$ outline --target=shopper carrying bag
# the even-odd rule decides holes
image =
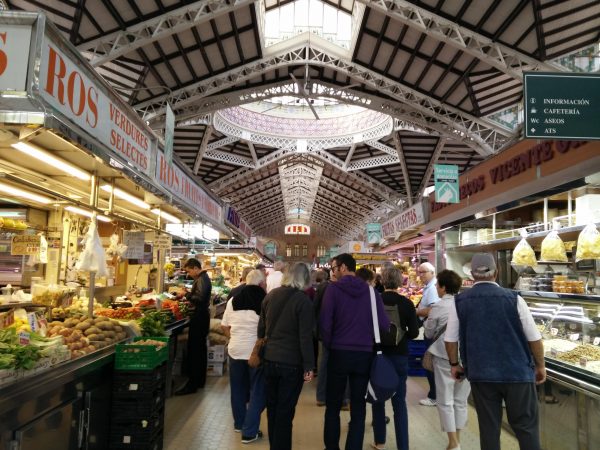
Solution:
[[[388,358],[383,353],[380,347],[381,342],[380,335],[374,289],[370,286],[370,295],[373,326],[377,350],[372,362],[368,387],[367,386],[366,400],[371,403],[378,402],[384,402],[392,397],[395,393],[399,382],[399,378],[394,366]]]

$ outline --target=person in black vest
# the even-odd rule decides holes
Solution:
[[[186,294],[186,299],[193,305],[194,310],[190,318],[188,336],[187,356],[188,376],[188,381],[183,387],[175,392],[175,395],[185,395],[195,393],[199,388],[203,388],[206,380],[207,362],[207,345],[206,340],[209,332],[210,318],[209,308],[212,286],[211,281],[206,271],[202,269],[200,261],[194,258],[189,258],[185,264],[184,269],[187,274],[194,280],[191,291]]]
[[[471,273],[475,281],[473,287],[455,296],[455,308],[450,308],[445,338],[445,344],[453,377],[459,381],[464,375],[469,380],[478,417],[481,448],[487,450],[500,450],[500,434],[502,418],[502,401],[506,406],[507,417],[522,450],[540,450],[538,407],[535,384],[542,384],[546,378],[543,346],[540,333],[524,300],[514,291],[500,287],[495,281],[497,274],[496,262],[491,254],[479,253],[472,256]]]

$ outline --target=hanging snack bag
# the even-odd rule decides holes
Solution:
[[[520,232],[522,238],[514,249],[511,263],[514,265],[527,266],[536,266],[537,264],[535,253],[533,249],[529,244],[526,239],[527,235],[527,231],[523,228]]]
[[[568,262],[565,246],[558,234],[558,226],[557,222],[554,222],[553,230],[543,239],[541,246],[541,261],[549,261]]]
[[[579,261],[583,259],[600,259],[600,233],[597,229],[594,223],[588,223],[584,229],[581,232],[578,238],[577,244],[576,261]]]

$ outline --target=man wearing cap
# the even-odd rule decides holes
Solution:
[[[502,401],[505,403],[508,420],[518,440],[521,450],[540,450],[537,398],[535,384],[542,384],[546,378],[543,346],[540,334],[525,302],[516,292],[501,287],[496,283],[497,269],[493,256],[487,253],[479,253],[472,256],[471,273],[475,281],[473,287],[455,296],[455,308],[450,309],[445,337],[445,344],[454,378],[460,380],[465,375],[470,382],[479,424],[480,438],[480,448],[487,450],[500,450],[500,435],[502,416]]]

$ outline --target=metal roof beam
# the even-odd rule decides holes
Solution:
[[[197,153],[193,168],[193,174],[197,175],[205,152],[207,148],[209,141],[214,129],[211,125],[208,125],[205,130],[200,146]]]
[[[366,144],[383,152],[387,154],[392,156],[397,155],[397,153],[395,149],[384,144],[376,140],[369,140],[364,142],[366,143]]]
[[[523,70],[538,70],[555,72],[568,70],[564,67],[553,63],[540,61],[507,46],[495,42],[488,38],[429,11],[404,0],[356,0],[369,7],[379,11],[399,22],[404,24],[438,40],[473,56],[517,80],[523,80]]]
[[[429,123],[443,122],[447,127],[447,133],[453,134],[456,139],[462,139],[478,146],[474,148],[484,155],[492,154],[497,147],[493,146],[496,140],[513,135],[513,131],[505,129],[487,119],[473,116],[459,109],[442,103],[425,94],[403,85],[392,79],[359,65],[329,49],[325,51],[316,46],[314,41],[320,42],[316,35],[310,47],[301,46],[245,65],[178,90],[169,95],[166,95],[135,105],[145,121],[164,114],[166,102],[170,101],[174,111],[179,109],[209,95],[234,86],[273,70],[293,65],[308,64],[329,68],[345,75],[401,102],[404,106],[404,112],[410,111],[414,115],[421,116],[422,122]]]
[[[348,165],[347,171],[352,171],[365,169],[387,165],[396,164],[400,162],[398,158],[397,154],[393,155],[389,155],[379,156],[357,160]]]
[[[90,63],[94,68],[137,49],[164,38],[189,29],[245,6],[254,4],[256,0],[234,0],[232,4],[219,0],[201,0],[137,24],[123,30],[81,44],[76,48],[81,52],[91,52]]]
[[[412,206],[412,190],[407,166],[404,153],[398,132],[394,130],[393,137],[394,143],[402,171],[405,187],[407,195],[408,207]]]
[[[204,154],[204,158],[219,161],[224,162],[228,164],[246,167],[255,168],[255,165],[251,158],[246,157],[232,153],[218,150],[209,150],[207,149]]]
[[[436,163],[444,148],[445,143],[444,139],[440,138],[435,148],[431,158],[424,176],[421,182],[418,193],[418,198],[419,200],[423,198],[425,188],[426,188],[429,181],[434,170],[434,164]]]
[[[239,138],[235,136],[226,136],[226,137],[217,141],[211,143],[207,145],[207,150],[215,150],[226,145],[239,141]]]

